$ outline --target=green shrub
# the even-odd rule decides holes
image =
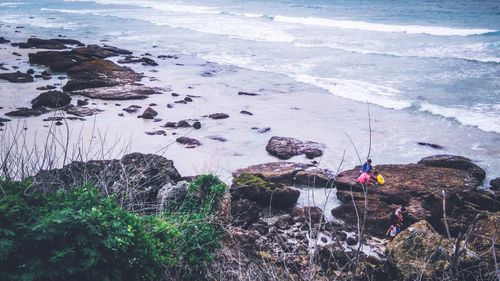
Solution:
[[[220,231],[214,221],[215,212],[226,186],[214,176],[202,176],[190,186],[188,197],[178,210],[166,212],[155,216],[141,216],[124,209],[115,202],[114,198],[102,196],[97,189],[87,185],[73,190],[50,195],[40,194],[24,194],[30,182],[12,182],[0,181],[4,195],[0,194],[0,280],[158,280],[166,271],[175,271],[192,276],[200,272],[200,267],[211,260],[213,251],[219,247]]]

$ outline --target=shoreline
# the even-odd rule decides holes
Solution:
[[[353,151],[344,131],[357,140],[367,142],[368,122],[360,120],[359,114],[366,115],[366,105],[340,98],[305,84],[299,84],[275,74],[248,70],[233,66],[211,63],[192,56],[166,53],[156,48],[142,50],[150,53],[159,66],[154,67],[137,64],[122,64],[147,75],[141,82],[150,87],[159,87],[166,90],[164,94],[151,96],[143,101],[112,101],[92,100],[93,107],[105,110],[95,116],[95,122],[102,132],[106,131],[111,137],[129,140],[131,151],[156,152],[175,140],[173,133],[192,136],[200,140],[203,144],[195,149],[186,149],[175,144],[169,147],[166,156],[175,160],[183,174],[192,174],[202,170],[221,170],[221,175],[227,178],[233,170],[249,165],[272,161],[277,158],[268,155],[264,148],[270,136],[283,136],[299,138],[304,141],[315,141],[328,145],[320,162],[322,167],[335,167],[340,161],[341,151]],[[423,114],[416,115],[411,112],[397,112],[371,105],[374,157],[381,163],[413,162],[430,154],[447,153],[467,156],[479,162],[487,171],[488,180],[494,178],[497,164],[485,160],[496,154],[493,144],[499,134],[482,132],[478,129],[459,125],[454,121]],[[1,81],[0,88],[4,94],[0,96],[1,115],[17,106],[29,106],[29,101],[36,96],[35,87],[56,83],[65,84],[67,80],[53,80],[19,85]],[[201,130],[165,130],[169,136],[147,136],[143,133],[159,130],[164,122],[195,119],[216,112],[228,113],[230,117],[224,120],[208,120]],[[149,103],[158,104],[161,122],[152,122],[135,118],[134,114],[123,113],[122,108],[135,104],[141,105],[145,109]],[[12,56],[7,62],[20,65],[22,70],[27,70],[30,66],[24,62],[28,53],[41,50],[21,49],[1,44],[0,53]],[[427,124],[440,129],[426,132],[418,137],[420,128],[412,128],[393,122],[394,118],[406,120],[410,123]],[[92,130],[94,121],[93,117],[84,122],[73,121],[72,135],[79,135],[78,128],[88,134]],[[42,117],[31,117],[26,120],[30,127],[28,131],[34,133],[31,128],[35,127],[39,134],[44,131]],[[186,105],[172,103],[179,98],[170,96],[173,91],[183,96],[192,95],[201,97]],[[443,145],[445,150],[437,150],[416,144],[421,141]],[[464,147],[459,138],[464,135],[469,136],[472,146]],[[272,131],[262,134],[256,133],[251,127],[264,128],[270,127]],[[238,96],[239,91],[256,92],[258,96]],[[11,97],[6,92],[24,93],[22,99]],[[23,61],[16,61],[17,57],[10,54],[15,51],[21,52]],[[221,137],[229,141],[225,142],[214,141],[206,137]],[[356,157],[350,157],[346,160],[349,165],[357,164]],[[305,157],[297,156],[292,161],[309,162]],[[176,56],[177,59],[158,59],[160,55]],[[130,128],[130,122],[134,122],[132,130],[127,129],[125,133],[114,128]],[[239,114],[243,109],[255,114],[251,116]],[[456,131],[454,127],[466,129],[464,133]],[[167,103],[174,104],[174,108],[164,108]],[[295,125],[290,128],[288,119],[293,120]],[[367,149],[357,143],[363,154]],[[388,144],[387,139],[394,140],[397,144]],[[181,163],[186,159],[190,159],[190,163]],[[477,158],[478,151],[484,155]],[[119,58],[111,58],[115,63]],[[118,117],[121,112],[126,117]],[[413,140],[408,138],[414,134]]]

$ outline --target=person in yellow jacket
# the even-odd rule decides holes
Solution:
[[[385,180],[381,174],[377,171],[375,171],[374,174],[376,182],[379,185],[383,185],[385,184]]]

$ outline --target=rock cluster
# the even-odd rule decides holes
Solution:
[[[305,154],[307,158],[312,159],[323,155],[324,145],[314,142],[309,141],[305,142],[293,138],[287,137],[283,137],[273,136],[269,141],[265,149],[272,155],[284,160],[290,159],[291,157],[303,154]]]

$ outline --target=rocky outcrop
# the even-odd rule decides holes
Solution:
[[[493,179],[490,181],[491,188],[489,189],[496,191],[500,190],[500,177]]]
[[[233,177],[237,177],[242,174],[252,174],[257,175],[262,178],[269,181],[278,182],[291,185],[306,185],[312,187],[332,187],[335,179],[335,174],[329,170],[319,168],[311,164],[307,164],[290,162],[270,162],[272,163],[259,164],[240,169],[233,172]]]
[[[333,216],[343,220],[349,225],[356,225],[358,221],[357,213],[362,215],[366,213],[365,230],[368,235],[383,237],[387,228],[392,224],[394,210],[400,205],[405,206],[408,211],[406,226],[419,220],[428,220],[440,233],[444,233],[443,222],[442,201],[444,196],[447,201],[447,211],[450,218],[449,224],[453,236],[467,230],[467,220],[471,219],[477,214],[494,207],[497,200],[476,190],[482,181],[477,178],[476,170],[420,164],[407,164],[403,165],[379,165],[375,168],[384,176],[386,184],[382,186],[367,186],[365,195],[362,186],[356,183],[356,179],[359,175],[360,167],[340,173],[337,177],[336,185],[337,189],[337,198],[345,203],[332,210]],[[470,203],[476,207],[469,208]]]
[[[188,189],[189,183],[186,181],[180,181],[176,183],[168,183],[159,190],[157,198],[158,206],[158,210],[161,211],[185,199],[188,193]]]
[[[25,83],[34,82],[34,80],[32,76],[26,73],[22,73],[18,71],[17,72],[7,73],[0,73],[0,79],[6,80],[13,83]]]
[[[480,181],[484,180],[486,174],[484,170],[475,164],[469,159],[461,156],[453,155],[441,154],[443,155],[438,155],[430,156],[422,159],[417,163],[424,165],[438,167],[453,168],[463,170],[468,172],[472,174]]]
[[[300,192],[298,189],[279,183],[267,181],[257,176],[250,174],[243,174],[236,178],[235,178],[231,187],[230,192],[232,200],[247,199],[261,206],[268,206],[279,209],[287,209],[293,207],[297,201],[298,197],[300,196]]]
[[[62,72],[68,69],[77,65],[81,62],[86,59],[84,56],[78,55],[73,53],[69,51],[61,51],[63,52],[55,51],[40,51],[42,52],[32,53],[28,54],[29,60],[30,63],[36,65],[44,65],[49,67],[52,71],[57,72]]]
[[[285,160],[289,159],[294,156],[305,154],[307,158],[312,159],[323,155],[324,145],[314,142],[309,141],[305,142],[293,138],[285,137],[281,137],[273,136],[269,141],[266,147],[268,153],[281,159]]]
[[[401,280],[436,280],[450,273],[451,269],[454,252],[454,246],[451,241],[436,232],[428,222],[424,221],[419,221],[409,227],[394,238],[387,246],[389,263],[393,266]],[[461,269],[466,268],[474,264],[478,257],[472,252],[468,252],[465,246],[458,254]]]
[[[103,111],[103,110],[98,109],[96,108],[92,108],[84,106],[74,106],[70,105],[64,109],[66,113],[80,117],[91,116]]]
[[[33,181],[35,188],[39,191],[52,193],[61,188],[71,189],[80,186],[85,183],[91,184],[99,188],[103,194],[108,195],[114,194],[119,203],[125,207],[132,210],[143,213],[154,212],[159,204],[158,199],[158,194],[161,189],[171,185],[175,185],[182,178],[171,161],[161,156],[150,154],[132,153],[125,156],[118,160],[95,160],[87,162],[73,162],[60,169],[48,170],[42,170],[34,176]]]
[[[32,105],[33,108],[46,107],[55,108],[59,108],[63,107],[67,105],[71,102],[71,97],[66,93],[58,91],[46,91],[48,92],[41,93],[38,97],[31,101]]]

